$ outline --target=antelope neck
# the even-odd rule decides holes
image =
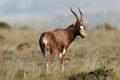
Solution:
[[[70,44],[75,38],[78,34],[77,33],[75,30],[75,25],[73,24],[68,27],[66,29],[68,33],[69,40]]]

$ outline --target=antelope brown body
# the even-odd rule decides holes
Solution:
[[[83,28],[83,24],[82,13],[78,7],[78,9],[80,13],[81,17],[81,19],[79,19],[76,13],[70,8],[71,12],[75,15],[76,19],[76,22],[73,24],[69,26],[65,29],[56,29],[53,31],[46,32],[42,33],[41,37],[40,38],[39,42],[41,49],[42,52],[44,57],[45,57],[46,61],[46,65],[48,70],[48,64],[49,62],[52,63],[54,58],[57,52],[60,56],[60,61],[62,68],[62,72],[64,69],[64,57],[68,48],[71,43],[75,38],[78,34],[81,38],[87,37],[86,36],[86,35]]]

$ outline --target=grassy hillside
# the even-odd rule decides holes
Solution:
[[[20,29],[11,29],[9,30],[0,30],[0,80],[75,80],[75,79],[71,77],[74,75],[82,74],[82,73],[86,74],[92,71],[96,71],[96,69],[100,69],[100,68],[104,67],[109,70],[109,69],[113,69],[112,70],[113,75],[111,76],[108,75],[107,80],[120,80],[119,76],[120,76],[120,30],[114,29],[107,30],[105,29],[86,29],[87,37],[88,38],[82,39],[79,37],[77,37],[73,43],[70,46],[67,53],[66,58],[68,58],[71,60],[68,62],[66,62],[65,67],[65,71],[63,74],[61,71],[59,61],[59,55],[56,55],[55,61],[54,61],[53,65],[48,72],[45,72],[45,69],[44,60],[41,53],[38,42],[40,35],[45,30],[25,29],[26,30]],[[89,78],[84,79],[87,80],[96,80],[98,79]],[[19,46],[23,47],[19,49],[18,45]],[[76,80],[82,80],[80,78]],[[29,47],[27,46],[26,45],[26,44],[30,46]],[[103,80],[101,77],[100,80]],[[26,43],[25,45],[23,44]]]

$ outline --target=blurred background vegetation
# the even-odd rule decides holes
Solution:
[[[117,28],[117,27],[112,25],[108,23],[103,23],[105,24],[100,24],[96,26],[91,27],[91,26],[84,25],[84,29],[91,28],[101,29],[110,30],[116,30]],[[21,26],[14,26],[14,27],[10,25],[6,22],[0,22],[0,29],[7,29],[16,28],[25,30],[28,29],[33,28],[35,27],[31,27],[27,25]],[[43,28],[41,29],[45,29],[47,28]]]
[[[39,28],[36,29],[32,27],[26,26],[12,26],[5,22],[0,22],[0,80],[120,80],[120,37],[119,32],[120,34],[120,29],[108,23],[102,24],[100,24],[94,27],[89,28],[89,26],[85,26],[85,31],[87,35],[87,38],[83,39],[79,37],[76,38],[71,45],[68,50],[67,54],[65,58],[66,59],[68,60],[65,65],[65,71],[63,74],[61,71],[59,63],[59,55],[56,55],[55,61],[54,61],[53,65],[47,73],[45,70],[45,65],[43,57],[41,52],[40,49],[38,41],[40,36],[42,32],[48,31],[49,30],[47,29],[43,29]],[[50,30],[54,30],[52,29],[48,29]]]

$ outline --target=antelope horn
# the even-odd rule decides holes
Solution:
[[[79,6],[78,9],[81,16],[81,20],[82,18],[82,13],[80,9],[79,10]]]
[[[77,15],[72,9],[70,6],[71,13],[72,12],[75,16],[78,21],[79,19]]]

